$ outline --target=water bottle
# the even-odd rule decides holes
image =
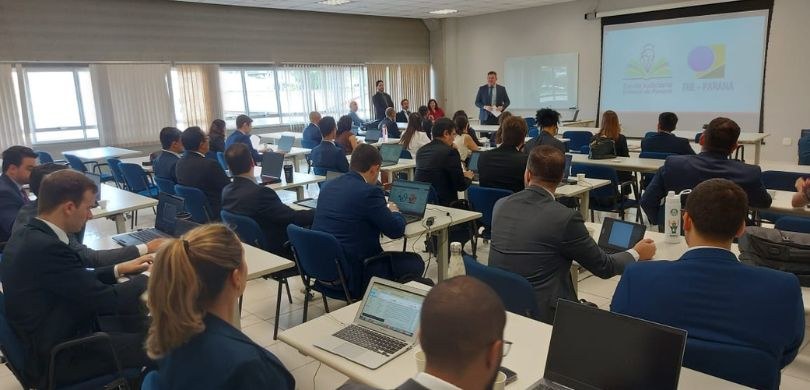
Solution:
[[[677,194],[673,191],[669,191],[665,200],[665,229],[664,227],[667,243],[676,243],[680,242],[681,221],[682,221],[681,214],[681,199],[679,194]]]
[[[466,275],[466,269],[463,262],[462,253],[462,244],[458,242],[452,242],[450,246],[451,254],[448,271],[446,276],[448,279],[457,276],[462,275]]]
[[[383,141],[384,143],[388,141],[388,136],[387,125],[383,124],[382,129],[382,133]]]

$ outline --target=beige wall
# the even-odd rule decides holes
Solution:
[[[599,90],[601,51],[601,26],[598,20],[584,21],[584,13],[593,11],[597,1],[582,0],[573,2],[495,14],[443,20],[441,50],[431,47],[431,54],[443,54],[442,62],[433,61],[438,77],[444,80],[442,99],[448,111],[463,109],[476,116],[478,112],[473,103],[477,87],[484,84],[487,70],[503,71],[505,57],[573,52],[579,52],[579,79],[578,96],[581,119],[595,119]],[[765,83],[764,130],[771,134],[764,149],[763,160],[796,161],[796,142],[801,128],[810,128],[810,74],[806,64],[810,63],[810,45],[805,41],[810,34],[810,25],[804,20],[810,13],[810,0],[775,0],[769,44]],[[678,2],[659,0],[603,0],[599,2],[599,11],[625,9],[654,4]],[[791,146],[782,146],[785,137],[791,138]]]

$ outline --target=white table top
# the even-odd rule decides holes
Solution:
[[[93,219],[101,218],[120,214],[132,211],[156,206],[158,202],[157,199],[151,198],[133,193],[107,184],[100,185],[101,195],[101,200],[106,200],[107,204],[105,209],[96,208],[92,209]]]
[[[810,165],[799,165],[795,162],[769,161],[762,161],[758,164],[762,171],[780,171],[802,173],[810,175]]]
[[[430,229],[431,231],[435,231],[478,219],[482,217],[482,213],[458,209],[436,205],[428,204],[425,213],[423,220],[419,222],[409,223],[406,227],[404,237],[411,238],[422,235],[427,231],[427,227],[422,224],[428,217],[434,217],[434,222]]]
[[[76,156],[83,160],[90,160],[94,161],[99,160],[103,160],[109,158],[116,158],[124,156],[140,155],[142,152],[136,150],[132,150],[114,147],[97,147],[93,148],[73,150],[63,152],[63,154],[71,154]]]
[[[738,139],[738,143],[743,144],[755,144],[760,143],[767,137],[771,135],[768,133],[763,133],[741,132]],[[693,142],[698,134],[703,132],[693,131],[676,130],[672,133],[679,137],[686,138]]]
[[[279,140],[283,135],[292,136],[297,140],[301,140],[303,136],[302,133],[287,131],[282,132],[264,133],[258,134],[254,134],[263,139],[268,139],[274,141]]]
[[[778,190],[768,190],[773,199],[771,206],[768,208],[758,210],[802,217],[810,217],[810,208],[806,207],[793,207],[791,203],[792,197],[795,192]]]
[[[280,183],[270,184],[266,186],[275,190],[280,190],[298,187],[316,183],[327,180],[325,176],[321,176],[298,172],[293,172],[293,182],[289,183],[286,182],[286,177],[282,171],[280,179],[282,180]],[[257,166],[254,169],[254,177],[261,177],[261,167]]]
[[[555,192],[555,196],[560,197],[573,197],[589,191],[593,189],[605,186],[611,183],[609,180],[590,178],[586,178],[584,183],[570,184],[557,187]],[[571,177],[571,179],[576,179],[575,177]]]
[[[311,149],[307,148],[297,147],[292,147],[290,151],[283,154],[287,157],[293,157],[305,155],[310,153]],[[268,150],[275,152],[277,152],[278,146],[276,145],[268,145]]]
[[[588,156],[584,154],[573,154],[573,163],[606,166],[614,168],[618,170],[644,172],[655,172],[664,164],[665,160],[655,159],[642,159],[637,156],[625,157],[618,157],[614,159],[593,160],[588,158]]]

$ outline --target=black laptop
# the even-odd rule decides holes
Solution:
[[[473,151],[470,155],[467,165],[468,170],[472,171],[474,174],[473,181],[479,181],[479,177],[478,162],[480,157],[481,151]]]
[[[195,223],[187,220],[177,218],[177,214],[184,211],[184,200],[176,196],[161,192],[158,196],[158,201],[156,219],[154,228],[147,229],[116,235],[111,237],[118,245],[127,246],[145,244],[155,239],[177,237],[199,225]]]
[[[261,175],[257,178],[257,182],[261,184],[273,184],[282,182],[281,178],[285,154],[267,151],[263,154],[261,170]]]
[[[571,175],[571,170],[573,159],[573,154],[565,154],[565,162],[563,176],[561,183],[562,185],[571,184],[577,184],[577,179],[569,179]]]
[[[644,225],[607,217],[606,217],[603,222],[598,244],[606,253],[616,253],[628,250],[634,246],[643,238],[646,230]]]

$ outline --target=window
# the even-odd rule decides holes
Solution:
[[[174,110],[176,125],[176,127],[182,130],[188,127],[188,124],[185,115],[186,110],[185,103],[180,91],[180,82],[177,70],[173,68],[171,71],[171,89],[174,106]]]
[[[241,114],[248,114],[254,121],[253,126],[263,126],[282,123],[279,112],[276,88],[275,73],[273,69],[265,68],[248,68],[244,69],[224,69],[220,71],[220,84],[225,120],[232,126],[237,116]]]
[[[66,69],[62,68],[33,68],[25,70],[27,105],[33,144],[66,141],[98,139],[98,132],[93,91],[89,72],[87,68]]]

